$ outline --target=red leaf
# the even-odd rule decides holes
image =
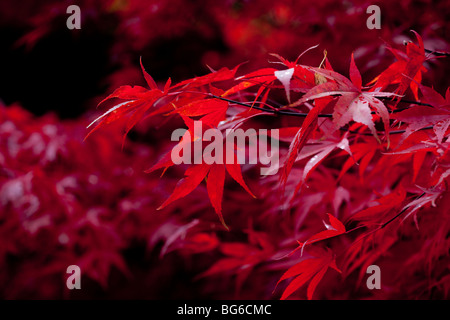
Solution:
[[[183,116],[193,117],[200,116],[205,116],[200,119],[204,125],[215,127],[225,118],[226,112],[228,108],[228,102],[220,100],[214,99],[205,99],[203,100],[198,100],[188,104],[173,111],[172,113],[177,113]]]
[[[214,99],[205,99],[203,100],[198,100],[176,109],[171,113],[177,113],[181,115],[192,117],[204,115],[222,110],[228,108],[228,103],[225,101]]]
[[[225,169],[224,165],[220,164],[213,164],[210,169],[208,176],[207,183],[207,189],[210,200],[216,212],[217,213],[222,224],[228,231],[229,229],[224,220],[222,214],[222,201],[224,185],[225,175]]]
[[[158,88],[155,82],[151,76],[147,73],[142,63],[142,56],[140,59],[140,64],[142,71],[142,72],[147,83],[150,88],[150,89],[155,90],[155,89],[157,90]]]
[[[190,88],[190,89],[202,86],[216,82],[224,81],[233,79],[237,70],[241,66],[239,65],[231,70],[227,68],[223,68],[217,71],[215,71],[209,74],[191,79],[186,80],[179,83],[171,88],[181,88],[185,89]]]
[[[235,157],[233,164],[227,163],[225,165],[226,169],[232,178],[238,183],[254,198],[256,198],[256,197],[250,190],[246,184],[242,176],[241,167],[238,161],[237,155],[235,153],[234,157]]]
[[[289,104],[291,102],[290,97],[291,86],[290,85],[292,77],[294,73],[295,69],[293,67],[285,70],[278,70],[274,72],[275,77],[281,82],[285,89],[286,95]]]
[[[287,299],[290,295],[296,291],[308,281],[312,278],[317,271],[315,270],[309,270],[302,273],[293,280],[290,283],[284,291],[281,297],[281,301]]]
[[[310,111],[305,119],[302,124],[302,126],[297,132],[295,136],[290,145],[287,158],[284,164],[282,173],[280,177],[281,182],[285,185],[290,172],[298,154],[306,143],[308,139],[317,127],[317,122],[318,116],[322,111],[328,104],[329,100],[327,99],[317,99],[316,102],[316,106]]]
[[[368,208],[361,211],[353,215],[350,219],[353,220],[364,221],[365,226],[369,223],[375,223],[383,218],[386,213],[402,204],[406,196],[406,191],[401,185],[398,189],[376,200],[380,204]],[[365,221],[369,221],[367,223]]]
[[[393,115],[392,118],[400,121],[408,123],[408,127],[407,127],[405,132],[402,136],[402,141],[414,132],[428,126],[434,126],[435,132],[439,138],[443,134],[441,128],[440,124],[442,125],[450,120],[450,112],[443,109],[438,109],[425,106],[416,106],[400,112]],[[444,132],[446,129],[444,125]]]
[[[194,165],[188,168],[185,173],[186,177],[180,180],[177,184],[175,189],[171,195],[158,209],[159,210],[163,208],[172,202],[176,200],[185,196],[194,190],[206,176],[209,170],[209,165],[205,164],[201,164],[197,165]]]
[[[324,224],[327,229],[326,231],[323,231],[316,234],[311,237],[306,241],[302,243],[299,243],[301,249],[302,248],[303,249],[306,244],[310,244],[314,243],[333,237],[340,235],[346,232],[345,226],[336,218],[332,215],[328,213],[327,214],[328,218],[330,222],[330,224],[326,224],[324,221]]]
[[[377,140],[379,140],[377,132],[373,121],[370,107],[376,110],[382,119],[384,124],[385,130],[389,145],[389,113],[386,107],[380,100],[375,97],[389,97],[396,94],[385,92],[361,92],[359,72],[355,66],[350,68],[354,83],[338,73],[333,71],[316,68],[308,68],[319,74],[336,82],[327,82],[314,87],[299,100],[291,105],[291,107],[299,105],[307,101],[335,95],[340,95],[335,105],[333,115],[333,121],[339,128],[352,121],[364,124],[369,128]]]
[[[425,53],[422,38],[414,30],[413,32],[416,36],[419,45],[409,42],[406,48],[406,55],[403,54],[394,49],[390,49],[399,61],[395,62],[390,66],[380,75],[374,79],[371,83],[376,82],[372,90],[375,91],[378,89],[383,91],[388,85],[399,83],[396,93],[399,95],[403,95],[409,86],[411,89],[418,100],[418,87],[416,82],[412,81],[412,78],[420,84],[421,76],[421,71],[426,70],[423,66],[423,62],[425,61]]]
[[[362,84],[361,74],[360,73],[356,66],[354,61],[354,57],[353,52],[351,57],[350,72],[350,78],[355,87],[359,90],[361,90]]]
[[[118,88],[114,90],[114,92],[109,95],[99,103],[99,105],[108,100],[113,98],[117,98],[125,100],[133,100],[145,98],[146,96],[150,91],[143,87],[139,86],[132,86],[126,85]]]
[[[443,97],[432,88],[421,85],[419,85],[419,87],[424,99],[424,101],[439,109],[450,106],[450,94],[449,96],[448,94],[446,98]],[[447,93],[449,92],[448,90]]]
[[[222,96],[225,97],[257,85],[263,86],[269,83],[274,81],[276,78],[274,73],[278,70],[277,69],[271,68],[264,68],[248,74],[237,78],[236,80],[241,80],[243,81],[227,90]]]
[[[315,154],[311,158],[306,164],[304,168],[302,176],[296,188],[295,193],[300,189],[313,171],[332,151],[337,148],[344,150],[352,156],[351,151],[349,147],[348,139],[344,136],[341,141],[328,143],[324,143],[320,146],[316,148],[312,154]]]
[[[420,152],[415,152],[413,156],[413,175],[412,180],[414,183],[417,178],[420,168],[421,168],[426,156],[427,152],[425,151],[418,151]]]
[[[293,266],[286,271],[280,279],[277,284],[286,279],[296,276],[286,288],[281,296],[281,300],[284,300],[310,280],[311,280],[307,290],[307,298],[311,299],[316,288],[328,269],[330,267],[340,272],[340,271],[336,266],[335,261],[332,256],[330,251],[326,251],[325,255],[315,258],[304,260]]]
[[[242,260],[238,258],[232,258],[224,258],[218,261],[207,270],[199,275],[198,278],[205,277],[231,271],[232,270],[240,268],[242,265]]]
[[[317,286],[322,279],[328,269],[328,266],[325,266],[315,275],[308,286],[307,291],[307,299],[310,300],[312,299],[314,292]]]

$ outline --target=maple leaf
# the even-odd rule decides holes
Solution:
[[[417,45],[411,42],[407,43],[406,50],[406,54],[398,50],[387,47],[395,56],[399,60],[392,64],[382,73],[368,84],[374,84],[373,90],[383,90],[388,86],[392,84],[399,84],[395,92],[397,95],[403,95],[409,86],[410,87],[416,99],[418,99],[418,88],[417,83],[420,83],[422,78],[422,72],[426,71],[425,67],[423,67],[423,64],[426,59],[422,38],[414,31],[412,31],[415,35],[419,44]]]
[[[308,300],[312,299],[315,289],[322,279],[328,269],[331,268],[341,273],[337,266],[334,258],[329,249],[326,253],[318,257],[303,260],[287,270],[278,281],[277,285],[282,281],[292,277],[295,277],[286,288],[281,296],[281,300],[285,300],[297,290],[310,280],[307,290],[307,296]]]
[[[294,195],[300,190],[311,174],[314,170],[331,152],[337,148],[345,151],[352,156],[352,153],[349,147],[349,143],[346,134],[343,138],[336,141],[328,140],[330,141],[322,141],[315,144],[311,146],[311,150],[306,151],[308,152],[301,153],[296,157],[295,162],[311,156],[305,166],[301,177],[297,185],[293,194]]]
[[[127,101],[118,104],[108,110],[98,117],[87,126],[88,129],[96,123],[98,124],[86,135],[85,140],[95,131],[102,126],[128,117],[128,121],[125,125],[123,136],[123,144],[125,143],[125,139],[129,131],[142,119],[149,109],[153,107],[155,103],[167,94],[170,86],[170,78],[167,82],[163,91],[159,90],[151,76],[146,72],[141,62],[142,71],[148,84],[151,89],[149,90],[140,86],[122,86],[118,88],[99,103],[99,105],[108,100],[115,98]],[[173,108],[169,105],[166,106],[153,111],[148,116],[156,115],[168,111],[166,107]]]
[[[229,230],[224,220],[222,213],[222,203],[225,175],[225,170],[229,173],[232,178],[239,184],[253,197],[255,197],[246,184],[242,176],[241,167],[239,163],[237,155],[234,151],[237,149],[234,143],[232,149],[224,147],[225,150],[233,150],[233,155],[234,159],[233,163],[227,163],[225,153],[222,163],[216,163],[208,164],[204,162],[189,167],[185,173],[186,177],[179,181],[175,189],[171,195],[158,209],[162,209],[172,202],[181,198],[192,192],[201,182],[207,176],[206,183],[209,198],[214,209],[224,227]],[[196,140],[201,138],[196,136],[193,126],[193,120],[184,116],[182,116],[189,128],[179,142],[172,150],[176,148],[183,148],[183,146],[191,147],[190,143],[195,143]],[[171,157],[172,151],[167,153],[152,167],[145,172],[149,173],[161,168],[165,170],[174,165]],[[205,111],[200,111],[201,114]]]
[[[416,214],[418,210],[428,205],[436,207],[436,202],[439,197],[443,194],[442,190],[432,190],[422,189],[423,193],[414,200],[405,205],[402,211],[407,211],[407,213],[403,219],[404,220],[408,218],[411,214]],[[442,180],[450,175],[450,170],[447,170],[443,175]]]
[[[180,94],[186,91],[189,92],[193,89],[214,83],[233,79],[237,70],[239,65],[233,69],[223,68],[206,75],[183,81],[171,87],[171,79],[169,78],[164,87],[163,91],[159,89],[152,77],[148,74],[144,68],[141,59],[140,62],[142,72],[150,90],[140,86],[124,86],[120,87],[100,102],[100,104],[113,98],[128,100],[113,107],[91,122],[88,128],[97,122],[97,124],[88,134],[86,138],[101,126],[126,117],[130,117],[125,128],[123,137],[124,141],[127,134],[144,116],[151,107],[154,107],[157,102],[168,95],[169,91],[175,89],[179,90]],[[215,126],[225,117],[226,109],[226,104],[224,101],[208,102],[204,104],[211,105],[211,110],[204,106],[199,106],[204,102],[193,101],[191,97],[186,100],[178,99],[177,104],[171,102],[163,105],[146,116],[149,117],[164,113],[170,113],[175,108],[184,106],[184,109],[177,111],[187,115],[202,114],[204,122]],[[213,107],[220,103],[218,110]]]
[[[328,104],[331,100],[327,98],[323,98],[321,99],[317,99],[315,107],[308,113],[300,128],[295,135],[289,147],[288,154],[286,159],[283,165],[283,170],[280,179],[284,186],[285,185],[290,172],[295,161],[297,157],[301,150],[317,127],[317,120],[319,115],[322,111]]]
[[[336,218],[332,214],[327,213],[327,217],[329,221],[329,224],[322,220],[323,223],[327,230],[318,233],[312,236],[304,242],[298,241],[299,246],[293,251],[288,255],[291,255],[300,249],[303,256],[304,247],[308,244],[312,244],[324,240],[346,233],[345,226]]]
[[[259,264],[269,259],[273,256],[275,249],[267,234],[250,229],[245,230],[248,237],[248,243],[236,242],[225,242],[220,244],[219,247],[220,252],[225,256],[216,262],[205,271],[198,275],[197,278],[210,277],[210,276],[236,274],[236,291],[239,291],[245,281],[250,275],[252,270]]]
[[[345,226],[336,218],[332,215],[328,213],[327,212],[327,216],[328,218],[330,223],[328,225],[324,220],[323,222],[327,230],[323,231],[320,232],[314,235],[304,242],[299,242],[299,246],[303,249],[306,244],[311,244],[333,237],[340,235],[346,232]]]
[[[142,87],[137,86],[133,87],[128,86],[124,86],[117,89],[110,95],[101,102],[113,98],[125,99],[129,100],[118,104],[108,110],[98,117],[87,126],[88,129],[96,123],[98,124],[87,134],[86,138],[90,136],[93,132],[102,126],[124,118],[125,117],[129,116],[129,121],[126,127],[125,137],[128,132],[143,116],[156,100],[162,97],[162,92],[156,91],[149,91]]]
[[[384,125],[386,137],[389,145],[389,113],[385,105],[376,97],[391,97],[396,95],[388,92],[371,92],[363,91],[361,86],[362,82],[360,73],[356,66],[352,55],[350,67],[350,73],[351,81],[336,72],[329,70],[304,66],[305,69],[309,69],[323,76],[331,81],[326,82],[316,86],[307,92],[301,99],[290,105],[291,108],[302,104],[305,102],[325,97],[338,95],[338,101],[334,104],[333,121],[339,128],[352,121],[364,124],[369,128],[376,139],[380,142],[372,116],[371,106],[381,118]]]
[[[209,172],[210,166],[206,164],[197,164],[199,165],[194,165],[188,168],[185,173],[186,177],[180,180],[175,188],[175,189],[168,199],[158,208],[158,210],[162,209],[169,204],[174,201],[185,196],[194,190],[206,176]]]
[[[450,87],[449,89],[448,87],[446,92],[445,97],[442,96],[432,88],[424,86],[419,83],[418,84],[418,85],[423,96],[423,100],[428,103],[434,107],[438,109],[449,109],[450,107]]]
[[[242,82],[232,87],[224,92],[222,96],[225,97],[234,94],[252,87],[258,85],[262,87],[268,86],[276,79],[275,74],[278,70],[274,68],[264,68],[239,77],[235,79]]]
[[[236,67],[230,70],[230,69],[224,67],[219,70],[210,72],[211,73],[183,81],[173,86],[172,89],[189,90],[200,87],[217,82],[220,82],[228,80],[234,79],[236,73],[240,65],[237,65]]]
[[[256,92],[254,103],[255,103],[258,97],[267,89],[266,96],[269,94],[270,90],[273,86],[273,83],[277,80],[282,84],[285,91],[288,102],[291,103],[291,91],[305,92],[314,85],[314,74],[296,63],[303,54],[318,46],[314,46],[304,51],[293,63],[276,54],[270,54],[280,60],[281,64],[288,68],[283,70],[278,70],[274,68],[263,68],[240,77],[236,78],[236,80],[240,80],[241,82],[224,92],[223,97],[231,95],[247,89],[256,85],[260,86],[257,93]]]
[[[155,81],[154,80],[147,72],[144,67],[142,61],[142,56],[140,59],[140,63],[141,69],[147,84],[151,90],[157,90],[158,88]]]
[[[363,210],[351,216],[349,220],[356,220],[362,222],[362,224],[367,226],[372,224],[376,224],[383,219],[383,217],[392,210],[399,207],[402,204],[406,197],[406,190],[401,186],[387,195],[374,200],[379,204]]]
[[[437,138],[439,143],[442,141],[450,125],[450,110],[440,109],[430,107],[426,106],[415,106],[405,110],[397,113],[392,116],[392,118],[402,122],[409,123],[405,131],[402,136],[402,141],[415,132],[419,130],[427,127],[432,126]]]
[[[220,121],[225,120],[226,112],[228,108],[228,102],[222,100],[212,99],[205,99],[203,100],[196,100],[192,102],[174,110],[170,113],[176,113],[182,116],[193,117],[202,116],[199,120],[203,125],[213,127],[217,127]]]
[[[222,211],[222,201],[224,185],[225,177],[225,166],[220,164],[213,164],[210,169],[208,176],[207,183],[207,189],[209,197],[214,208],[219,217],[222,224],[228,229],[223,218]]]

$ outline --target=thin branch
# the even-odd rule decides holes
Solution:
[[[384,228],[389,224],[395,220],[399,217],[404,213],[406,212],[408,208],[404,208],[404,209],[399,212],[399,213],[389,220],[384,223],[380,226],[380,229]],[[423,193],[417,197],[416,198],[415,200],[417,200],[424,196],[425,194],[425,192]]]
[[[424,49],[425,52],[432,54],[436,56],[445,56],[449,57],[450,55],[450,53],[446,52],[437,51],[433,51],[428,49]]]
[[[214,98],[232,103],[250,108],[253,108],[262,111],[282,115],[302,117],[306,117],[309,113],[304,113],[288,111],[280,110],[274,107],[273,109],[269,109],[252,105],[234,100],[225,98],[209,93],[206,94]],[[433,107],[433,106],[427,103],[403,99],[401,99],[400,102],[405,103]],[[319,114],[318,117],[327,118],[331,118],[333,114]],[[409,108],[399,108],[390,112],[395,113],[408,109]],[[386,97],[376,97],[376,98],[385,100],[390,98]],[[373,111],[372,114],[376,114]]]
[[[414,104],[424,106],[434,107],[430,104],[406,99],[400,99],[399,102],[403,103]],[[376,97],[377,99],[384,100],[389,100],[392,98],[388,97]],[[399,110],[395,110],[392,112],[398,112],[403,110],[405,109],[397,109]],[[408,108],[404,108],[406,109]]]
[[[436,56],[445,56],[449,57],[450,55],[450,53],[448,52],[439,51],[435,51],[424,48],[424,51],[427,53],[432,54]],[[412,41],[405,41],[407,40],[403,41],[403,45],[405,45],[405,47],[408,43],[412,43]]]
[[[251,109],[251,108],[270,113],[279,115],[283,115],[301,117],[306,117],[309,113],[303,113],[280,110],[275,108],[273,109],[268,109],[263,107],[253,106],[246,103],[241,102],[230,99],[225,98],[212,94],[207,94],[210,96],[217,99],[239,105],[244,106]],[[323,118],[331,118],[334,116],[331,114],[319,114],[318,117]],[[390,132],[390,134],[401,134],[407,131],[405,130],[395,130]],[[433,129],[433,126],[428,126],[419,130],[426,130]],[[393,110],[392,113],[402,111],[409,108],[403,108],[401,109]],[[361,133],[352,131],[348,131],[351,133],[366,135],[365,133]],[[412,103],[421,104],[416,102],[409,102],[403,101],[406,103]],[[367,133],[367,135],[372,135],[371,133]],[[372,114],[376,114],[373,111]]]
[[[269,109],[262,107],[260,107],[241,102],[230,99],[225,98],[212,94],[208,94],[212,97],[220,100],[225,101],[232,103],[252,109],[256,109],[262,111],[279,115],[295,116],[300,117],[305,117],[309,114],[307,113],[303,113],[288,111],[275,109]],[[331,118],[333,114],[320,114],[317,116],[324,118]]]

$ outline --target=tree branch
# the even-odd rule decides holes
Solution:
[[[232,103],[252,109],[256,109],[261,111],[279,115],[293,116],[300,117],[306,117],[309,113],[302,113],[289,111],[281,110],[275,108],[271,109],[266,108],[252,105],[230,99],[225,98],[212,94],[207,94],[216,99]],[[418,101],[401,100],[400,102],[415,104],[421,105],[432,106],[428,104],[424,103],[416,102]],[[319,114],[318,117],[321,118],[331,118],[334,116],[331,114]],[[401,134],[407,131],[404,130],[395,130],[390,132],[390,134]],[[391,111],[391,113],[400,112],[409,108],[402,108],[395,110]],[[433,126],[428,126],[419,130],[426,130],[433,129]],[[358,133],[358,132],[349,131],[352,133]],[[360,134],[365,135],[364,133],[359,133]],[[372,114],[376,114],[373,111]],[[368,136],[372,134],[367,134]]]
[[[428,49],[424,49],[425,52],[432,54],[436,56],[444,56],[449,57],[450,55],[450,53],[446,52],[437,51],[433,51]]]

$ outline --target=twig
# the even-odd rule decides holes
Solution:
[[[425,52],[432,54],[436,56],[445,56],[449,57],[450,55],[450,53],[446,52],[437,51],[433,51],[428,49],[424,49]]]
[[[303,113],[280,110],[275,108],[273,109],[268,109],[263,107],[253,106],[246,103],[241,102],[230,99],[225,98],[212,94],[207,94],[210,96],[217,99],[228,102],[247,107],[251,109],[251,108],[270,113],[280,115],[292,116],[301,117],[306,117],[309,113]],[[323,118],[331,118],[334,116],[331,114],[319,114],[318,117]],[[390,132],[390,134],[401,134],[407,131],[404,130],[395,130]],[[393,110],[392,113],[402,111],[409,108],[403,108],[401,109]],[[432,125],[419,130],[426,130],[433,129]],[[411,103],[420,104],[420,102],[416,102],[402,101],[406,103]],[[366,135],[365,133],[361,133],[352,131],[349,132],[359,134]],[[372,134],[367,133],[368,136]],[[373,111],[372,114],[376,114]],[[428,104],[423,104],[426,105]]]
[[[380,228],[381,229],[385,228],[386,226],[395,220],[399,217],[404,213],[406,212],[408,208],[405,208],[402,210],[396,215],[392,218],[381,225]],[[417,200],[424,196],[425,194],[425,192],[423,193],[417,197],[416,198],[415,200]]]
[[[251,109],[255,109],[266,112],[280,115],[284,115],[301,117],[305,117],[309,114],[307,113],[302,113],[289,111],[279,110],[275,108],[273,109],[269,109],[262,107],[260,107],[237,101],[230,99],[225,98],[211,94],[208,94],[212,97],[220,100],[225,101],[239,105],[244,106]],[[331,118],[332,114],[319,114],[318,117]]]
[[[414,104],[424,106],[434,107],[430,104],[406,99],[400,99],[399,102],[404,103]],[[391,98],[387,97],[376,97],[377,99],[384,100],[388,100]],[[394,112],[398,112],[403,110],[405,109],[399,109],[397,110],[392,111]]]

